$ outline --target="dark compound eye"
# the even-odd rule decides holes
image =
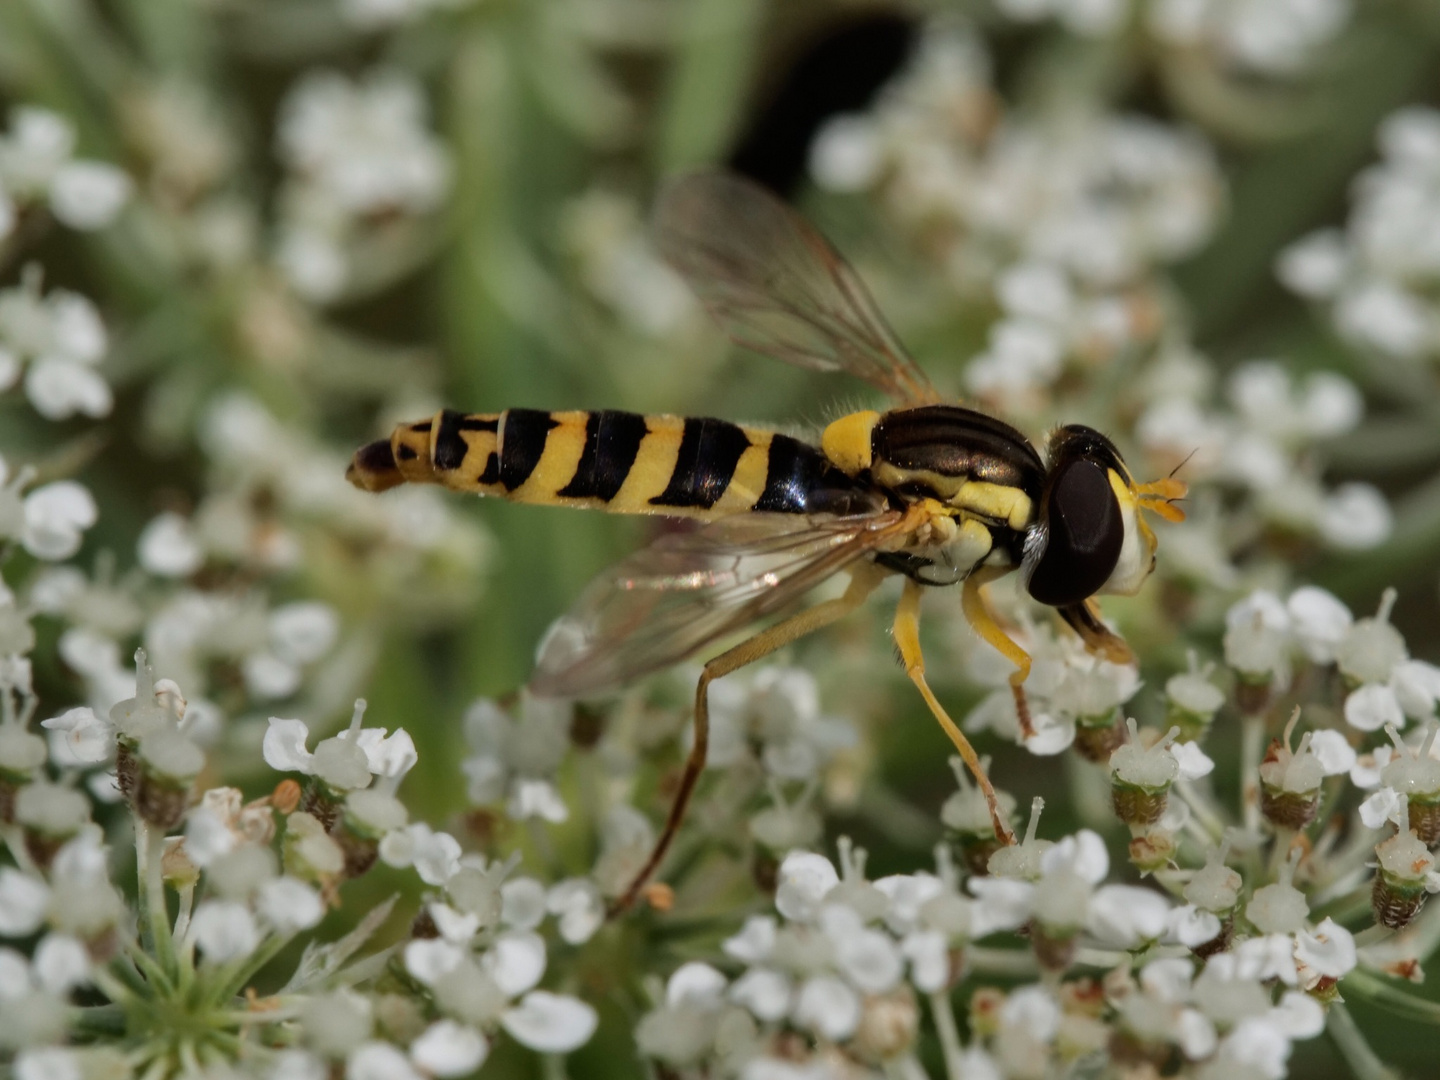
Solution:
[[[1048,543],[1030,578],[1029,591],[1037,601],[1056,607],[1077,603],[1099,591],[1115,569],[1124,542],[1124,522],[1105,468],[1088,458],[1076,458],[1059,465],[1047,491],[1041,519],[1048,530]]]

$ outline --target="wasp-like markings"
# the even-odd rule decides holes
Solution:
[[[1023,687],[1031,660],[988,613],[981,587],[1016,570],[1033,599],[1056,609],[1093,652],[1120,662],[1132,658],[1128,647],[1100,620],[1096,594],[1135,592],[1154,567],[1156,540],[1141,511],[1180,521],[1184,485],[1172,479],[1137,485],[1114,444],[1095,429],[1071,424],[1050,434],[1043,457],[1016,428],[978,411],[944,403],[896,340],[853,271],[818,234],[763,189],[726,174],[699,174],[673,184],[656,211],[660,247],[737,343],[813,369],[844,371],[867,380],[897,401],[896,409],[849,413],[825,427],[818,446],[780,433],[718,419],[603,411],[553,412],[519,408],[484,415],[443,411],[357,450],[347,475],[358,487],[379,492],[402,483],[430,483],[512,501],[698,519],[699,529],[666,534],[598,578],[542,641],[531,689],[542,696],[594,695],[676,662],[788,607],[837,571],[851,575],[844,595],[792,613],[708,661],[696,691],[694,744],[664,829],[651,856],[612,910],[627,908],[659,864],[680,823],[706,758],[709,683],[856,610],[882,580],[895,573],[906,579],[892,629],[905,669],[982,787],[999,840],[1014,842],[976,753],[929,689],[919,639],[919,601],[924,588],[960,585],[962,609],[977,632],[1016,665],[1011,681],[1022,729],[1030,730]]]

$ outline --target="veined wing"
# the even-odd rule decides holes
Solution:
[[[939,402],[940,398],[925,375],[906,353],[855,271],[813,227],[763,187],[727,173],[696,173],[678,179],[662,193],[655,214],[656,239],[664,256],[685,278],[729,336],[740,345],[814,370],[846,372],[868,381],[906,406]]]
[[[692,532],[665,535],[601,574],[585,590],[572,610],[553,625],[540,646],[531,689],[541,696],[568,697],[600,692],[670,665],[758,619],[778,611],[833,574],[864,555],[893,531],[902,514],[884,509],[873,514],[842,517],[752,513],[721,519]]]

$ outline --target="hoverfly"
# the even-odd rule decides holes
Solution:
[[[474,415],[445,410],[356,451],[347,476],[368,492],[417,481],[514,501],[699,519],[699,529],[667,534],[599,576],[541,642],[531,689],[539,695],[574,697],[601,692],[680,661],[788,607],[826,579],[845,570],[850,580],[844,594],[789,615],[707,661],[696,690],[693,747],[662,833],[645,865],[611,911],[627,908],[663,859],[706,761],[709,684],[847,615],[893,573],[905,579],[892,630],[904,669],[974,775],[988,802],[997,840],[1014,843],[981,762],[927,684],[919,636],[919,602],[925,587],[960,585],[962,610],[972,627],[1016,666],[1010,680],[1022,728],[1030,725],[1023,689],[1031,659],[992,617],[981,591],[985,584],[1016,570],[1032,598],[1056,609],[1092,652],[1122,663],[1133,654],[1100,620],[1095,594],[1135,592],[1153,569],[1156,540],[1141,510],[1178,522],[1184,484],[1171,478],[1139,485],[1108,438],[1087,426],[1067,425],[1050,432],[1043,457],[1021,432],[993,416],[943,401],[891,331],[855,272],[818,232],[766,190],[731,174],[701,172],[678,180],[663,193],[655,215],[659,246],[736,344],[806,367],[858,375],[894,400],[889,412],[857,411],[829,423],[816,446],[780,433],[717,419],[602,411],[551,412],[520,408]]]

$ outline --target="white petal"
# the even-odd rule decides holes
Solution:
[[[1344,638],[1353,623],[1353,616],[1344,603],[1326,590],[1313,586],[1304,586],[1292,593],[1286,603],[1294,631],[1309,659],[1314,663],[1325,664],[1334,662],[1336,648]]]
[[[603,924],[605,916],[605,904],[597,886],[587,878],[574,878],[558,883],[549,890],[546,901],[547,909],[558,917],[558,926],[561,937],[569,944],[576,945],[587,942]]]
[[[158,576],[181,578],[190,576],[203,564],[204,554],[187,519],[173,512],[165,512],[152,519],[142,532],[137,544],[139,562],[146,570]]]
[[[688,1002],[704,1006],[715,1003],[725,991],[727,980],[723,974],[713,967],[702,962],[693,961],[684,964],[671,975],[666,985],[666,1004],[672,1007]]]
[[[1032,883],[1006,878],[983,877],[970,879],[968,887],[977,900],[971,912],[971,935],[978,940],[996,931],[1017,929],[1030,919],[1031,903],[1035,888]]]
[[[262,745],[262,753],[267,765],[278,771],[297,771],[307,774],[311,773],[313,754],[306,747],[308,728],[302,720],[271,717]]]
[[[1020,1028],[1036,1041],[1047,1042],[1053,1039],[1058,1031],[1061,1018],[1061,1010],[1059,1004],[1048,988],[1038,985],[1020,987],[1009,994],[1001,1008],[1001,1019],[1004,1024]]]
[[[191,923],[191,934],[208,961],[221,963],[250,955],[259,946],[261,934],[253,916],[244,904],[234,901],[207,900],[197,907]]]
[[[285,934],[311,928],[318,924],[324,916],[326,907],[318,892],[309,885],[294,878],[284,876],[267,881],[260,889],[257,906],[259,912],[278,933]]]
[[[422,881],[431,885],[444,885],[459,869],[462,850],[457,840],[448,833],[434,831],[422,823],[409,827],[413,848],[413,864]]]
[[[50,731],[50,754],[57,764],[65,766],[81,766],[97,764],[111,758],[115,747],[114,729],[109,723],[101,720],[90,707],[81,707],[68,710],[59,716],[42,721],[41,726]]]
[[[91,962],[88,950],[80,940],[68,935],[53,933],[46,936],[37,946],[32,963],[34,973],[42,989],[51,994],[62,997],[75,988],[90,983]]]
[[[57,481],[35,489],[25,497],[25,524],[21,542],[35,556],[42,559],[57,560],[68,558],[79,549],[82,532],[95,524],[98,516],[96,504],[87,489],[74,481]]]
[[[848,936],[835,943],[835,964],[855,987],[866,993],[885,993],[899,982],[904,970],[903,960],[892,938],[888,934],[866,929]]]
[[[1310,751],[1315,754],[1327,776],[1348,773],[1356,764],[1358,755],[1341,732],[1332,730],[1321,730],[1311,733]]]
[[[1087,929],[1103,943],[1115,947],[1129,949],[1162,936],[1167,928],[1170,907],[1165,898],[1150,890],[1133,886],[1107,885],[1098,889],[1092,898],[1087,915]]]
[[[241,666],[246,689],[256,698],[266,701],[274,701],[291,696],[298,690],[303,679],[303,674],[299,669],[269,652],[261,651],[244,656]]]
[[[1359,808],[1359,814],[1366,827],[1373,829],[1382,829],[1387,821],[1394,821],[1398,826],[1402,807],[1406,805],[1397,791],[1388,785],[1379,789],[1363,801]]]
[[[427,911],[443,939],[457,945],[463,945],[469,942],[479,930],[482,921],[479,915],[471,913],[463,913],[442,902],[433,901],[426,905]]]
[[[473,1072],[486,1060],[490,1047],[484,1035],[474,1029],[448,1019],[435,1022],[410,1045],[411,1062],[428,1075],[442,1077],[462,1076]]]
[[[28,961],[24,956],[14,949],[0,946],[0,1001],[19,999],[33,992]]]
[[[403,1051],[389,1043],[374,1041],[361,1044],[347,1058],[345,1080],[423,1080],[422,1076],[411,1066]]]
[[[1179,778],[1183,780],[1194,780],[1207,775],[1215,769],[1215,762],[1207,756],[1196,742],[1188,742],[1172,745],[1169,749],[1179,765]]]
[[[747,964],[761,963],[768,959],[776,941],[777,922],[772,916],[748,916],[740,933],[725,940],[722,947],[726,955]]]
[[[307,665],[320,659],[330,651],[338,638],[340,626],[339,616],[330,605],[315,600],[288,604],[276,608],[269,617],[268,626],[271,647],[278,656],[295,665]]]
[[[586,1043],[594,1032],[598,1022],[598,1015],[592,1007],[576,998],[533,990],[516,1006],[502,1013],[501,1024],[508,1033],[525,1047],[544,1053],[567,1053]]]
[[[816,976],[809,979],[802,985],[793,1010],[793,1019],[797,1024],[833,1041],[844,1040],[854,1033],[860,1018],[860,999],[852,989],[841,980],[832,976]]]
[[[540,935],[530,931],[508,931],[498,936],[483,959],[483,965],[506,997],[517,997],[536,986],[544,974],[547,959],[545,941]]]
[[[73,360],[52,357],[36,361],[26,370],[25,391],[36,411],[49,420],[56,421],[66,419],[78,413],[94,418],[108,415],[113,405],[113,395],[106,380],[89,365]]]
[[[1187,1008],[1182,1010],[1178,1019],[1178,1044],[1187,1058],[1193,1061],[1205,1058],[1214,1052],[1218,1039],[1214,1023],[1197,1009]]]
[[[116,167],[98,162],[78,160],[66,163],[55,174],[50,187],[50,207],[56,218],[70,227],[82,230],[92,230],[104,227],[113,221],[132,193],[132,185],[128,176]]]
[[[50,890],[44,882],[9,867],[0,868],[0,937],[25,937],[35,932],[43,923],[50,896]]]
[[[220,857],[232,851],[238,843],[238,839],[227,823],[205,806],[198,806],[187,815],[185,834],[185,853],[196,866],[203,869]]]
[[[1313,1038],[1325,1029],[1325,1011],[1318,1001],[1302,991],[1290,990],[1285,992],[1279,1005],[1270,1012],[1268,1019],[1289,1038],[1298,1040]]]
[[[1037,756],[1053,756],[1061,753],[1074,743],[1075,735],[1075,723],[1073,719],[1058,718],[1047,713],[1037,713],[1032,718],[1033,735],[1022,740],[1025,748]]]
[[[535,929],[543,920],[547,910],[547,895],[544,885],[534,878],[518,877],[506,881],[501,885],[502,909],[501,919],[507,926],[524,930]]]
[[[901,944],[901,950],[911,964],[911,978],[917,989],[927,993],[933,993],[943,989],[950,977],[950,955],[946,936],[939,931],[917,930],[906,935]]]
[[[365,747],[369,769],[373,774],[383,777],[402,777],[418,762],[418,754],[413,740],[403,728],[398,728],[390,736],[376,740],[375,745]]]
[[[1169,936],[1184,946],[1192,948],[1214,939],[1221,931],[1221,921],[1212,913],[1202,910],[1191,903],[1172,910],[1168,919]]]
[[[766,1023],[778,1022],[789,1012],[793,990],[790,980],[785,974],[764,968],[750,968],[730,987],[729,994],[730,999],[748,1010],[758,1019]]]
[[[1296,935],[1295,958],[1308,969],[1311,975],[1339,979],[1350,973],[1357,964],[1356,944],[1352,934],[1328,917],[1319,924],[1314,933],[1302,930]]]
[[[545,780],[521,778],[515,781],[506,807],[511,817],[521,821],[533,817],[554,823],[562,823],[568,819],[568,808],[553,784]]]
[[[1379,730],[1389,723],[1401,729],[1405,726],[1406,720],[1394,690],[1390,686],[1371,683],[1360,686],[1349,694],[1345,701],[1343,710],[1346,721],[1352,726],[1362,731],[1370,732]]]
[[[431,987],[442,977],[457,968],[466,955],[466,950],[458,945],[442,939],[415,939],[406,944],[403,955],[406,971],[418,981]]]

